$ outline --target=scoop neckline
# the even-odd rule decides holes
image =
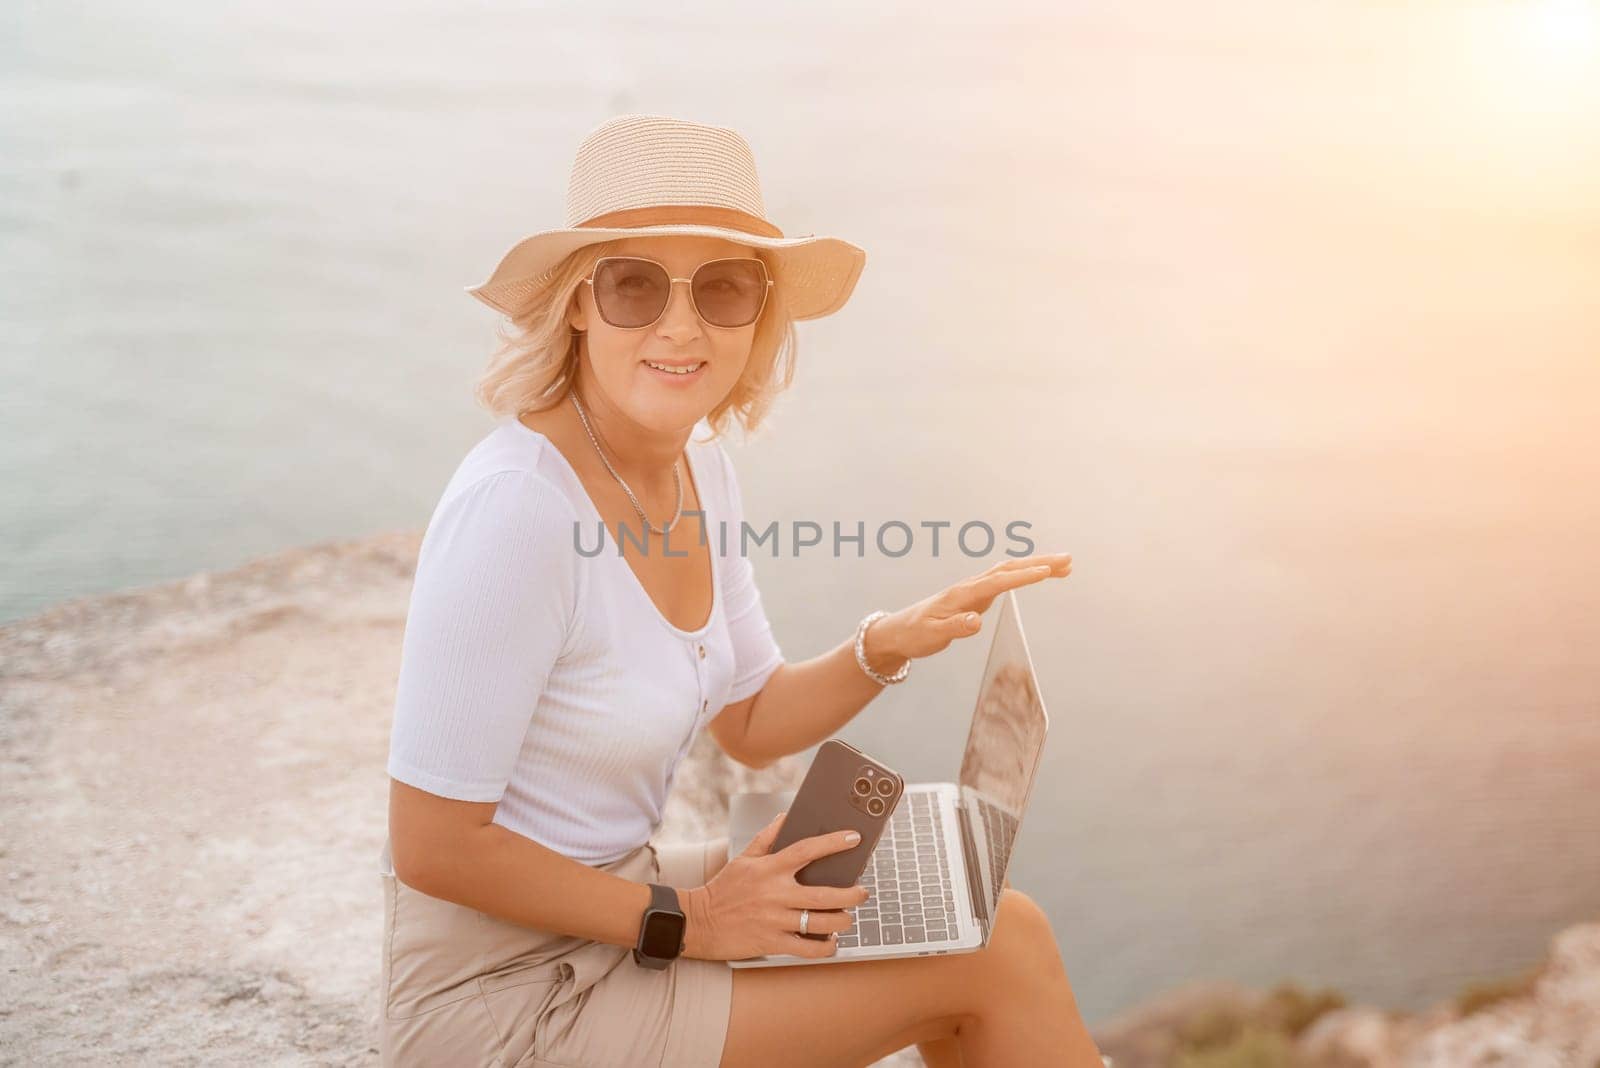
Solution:
[[[722,606],[721,576],[714,553],[708,553],[712,572],[713,596],[707,618],[699,627],[687,630],[676,625],[663,614],[633,569],[619,552],[613,553],[608,550],[605,555],[613,556],[644,603],[664,628],[685,639],[701,639],[710,631]],[[597,522],[607,545],[613,549],[619,544],[612,535],[591,496],[569,460],[548,436],[523,424],[515,415],[507,416],[505,422],[526,434],[536,438],[545,445],[574,485],[593,521]],[[684,449],[685,460],[701,507],[703,523],[710,527],[710,510],[704,494],[704,484],[690,447]],[[690,444],[695,443],[691,432]]]

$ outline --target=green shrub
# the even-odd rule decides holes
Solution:
[[[1231,1041],[1205,1048],[1193,1048],[1180,1051],[1172,1068],[1296,1068],[1292,1043],[1285,1035],[1253,1025],[1245,1025]]]
[[[1468,1016],[1501,1001],[1530,995],[1543,969],[1542,964],[1517,975],[1469,983],[1456,995],[1455,1004],[1457,1012],[1463,1016]]]
[[[1270,1028],[1282,1031],[1292,1038],[1300,1035],[1322,1014],[1345,1006],[1347,1002],[1343,995],[1332,989],[1323,989],[1310,994],[1291,981],[1281,983],[1270,992],[1261,1009],[1261,1023]]]
[[[1226,1006],[1210,1006],[1196,1012],[1182,1021],[1178,1036],[1182,1047],[1189,1050],[1204,1050],[1228,1045],[1238,1040],[1249,1021],[1239,1013]]]

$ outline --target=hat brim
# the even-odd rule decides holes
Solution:
[[[517,305],[548,281],[551,270],[572,252],[587,245],[629,237],[674,236],[700,236],[715,237],[778,252],[778,290],[789,305],[791,317],[798,320],[819,318],[834,313],[847,302],[865,264],[866,250],[844,239],[809,234],[792,237],[773,238],[711,225],[681,224],[630,228],[566,228],[543,231],[522,239],[505,254],[487,281],[464,290],[494,310],[510,316]]]

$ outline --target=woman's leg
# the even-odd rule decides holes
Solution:
[[[1008,884],[1002,894],[993,937],[987,947],[972,953],[817,965],[735,970],[730,1024],[722,1062],[724,1068],[764,1065],[865,1065],[915,1043],[930,1066],[1061,1065],[1073,1068],[1102,1068],[1100,1056],[1080,1016],[1047,916],[1037,904]],[[707,879],[727,861],[725,839],[707,846]]]
[[[966,1068],[1019,1065],[1101,1068],[1100,1056],[1080,1016],[1045,913],[1030,898],[1013,888],[1002,892],[993,936],[986,948],[970,953],[734,971],[729,1030],[721,1063],[726,1068],[768,1065],[864,1065],[911,1044],[953,1039]]]

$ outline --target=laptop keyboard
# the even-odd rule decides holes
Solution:
[[[902,795],[859,882],[873,895],[863,904],[851,909],[855,926],[839,935],[838,947],[897,945],[944,941],[956,937],[955,904],[949,875],[941,813],[931,793],[915,792]]]
[[[991,871],[997,879],[1003,879],[1003,873],[1007,870],[1008,862],[1015,836],[1020,824],[1016,817],[980,798],[978,804],[985,827]]]

